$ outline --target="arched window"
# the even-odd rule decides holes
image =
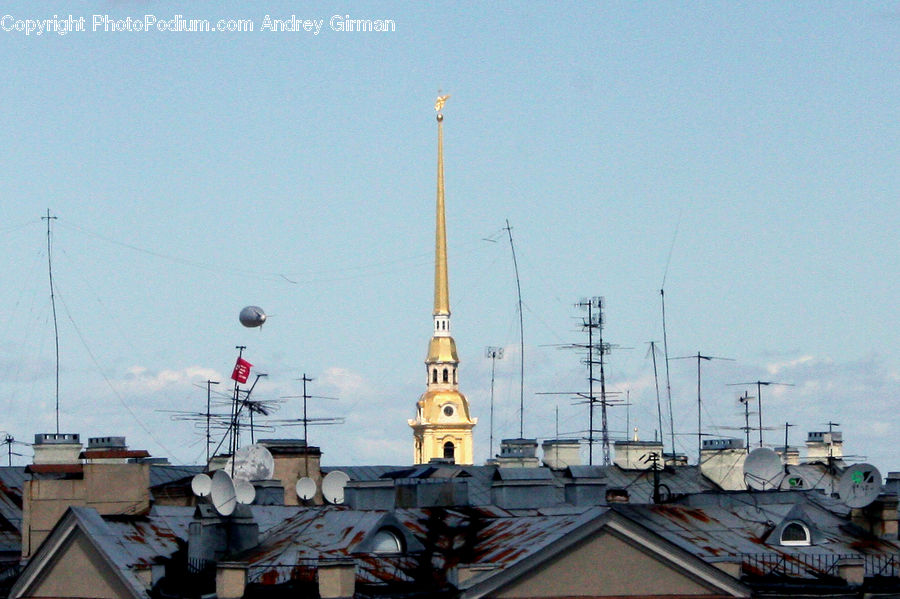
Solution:
[[[438,381],[438,373],[436,367],[432,372],[432,381],[433,383],[437,383]]]
[[[781,532],[780,544],[784,546],[807,546],[811,545],[810,533],[807,526],[797,521],[788,523]]]
[[[404,545],[403,540],[400,535],[393,530],[385,528],[378,531],[373,539],[372,552],[377,553],[404,553]]]
[[[449,373],[447,368],[444,368],[443,371],[443,381],[444,383],[448,383],[449,381]]]
[[[457,371],[455,367],[453,370],[453,383],[456,384],[458,383],[457,378]]]
[[[446,459],[455,459],[455,454],[454,456],[455,451],[454,444],[449,441],[443,444],[443,457]]]

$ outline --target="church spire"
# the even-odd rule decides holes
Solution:
[[[457,373],[459,362],[455,342],[451,335],[448,274],[447,239],[445,221],[443,155],[443,106],[449,96],[439,96],[435,104],[438,127],[437,197],[436,204],[435,265],[433,327],[426,360],[426,390],[417,403],[416,418],[408,421],[414,432],[414,460],[416,464],[427,463],[433,458],[449,459],[459,464],[473,464],[472,430],[478,420],[469,415],[469,404],[466,398],[459,390]]]
[[[437,112],[438,134],[437,165],[437,195],[436,218],[435,253],[434,315],[450,315],[449,302],[448,268],[445,217],[444,191],[443,146],[443,120],[442,107],[450,95],[438,97],[434,107]]]

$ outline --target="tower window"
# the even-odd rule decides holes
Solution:
[[[436,367],[432,372],[432,381],[433,383],[437,383],[438,381],[438,375]]]
[[[443,457],[446,459],[455,459],[455,448],[452,442],[449,441],[443,444]]]
[[[453,383],[456,384],[457,384],[457,371],[455,367],[453,370]]]
[[[444,368],[443,371],[443,381],[444,383],[448,383],[449,381],[449,374],[448,369]]]

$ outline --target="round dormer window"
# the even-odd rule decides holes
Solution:
[[[445,405],[443,408],[443,414],[447,417],[451,417],[454,415],[455,411],[453,406],[451,405]]]
[[[780,544],[784,546],[807,546],[811,545],[811,538],[809,528],[805,525],[799,522],[794,521],[786,525],[781,532]]]
[[[375,553],[403,553],[403,543],[401,538],[394,531],[387,529],[381,529],[376,534],[373,540],[373,547],[372,551]]]

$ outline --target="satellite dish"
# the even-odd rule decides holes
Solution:
[[[234,480],[254,481],[271,479],[274,473],[274,459],[270,451],[260,444],[253,444],[239,449],[231,459],[226,463],[225,470],[232,474]]]
[[[849,508],[862,508],[873,502],[881,492],[882,484],[881,475],[877,468],[867,463],[860,463],[848,467],[841,476],[838,486],[838,493],[840,498]]]
[[[747,457],[743,466],[744,480],[749,487],[756,490],[765,490],[778,489],[785,475],[781,458],[771,449],[762,447],[753,450]]]
[[[217,470],[214,474],[212,478],[210,497],[212,503],[217,512],[223,516],[228,516],[233,513],[236,506],[235,487],[231,477],[223,470]]]
[[[348,475],[342,471],[337,470],[327,473],[322,482],[322,492],[326,501],[333,504],[341,504],[344,500],[344,490],[346,483],[351,479]]]
[[[256,490],[251,482],[240,480],[235,483],[235,498],[238,504],[250,505],[254,500],[256,495]]]
[[[263,310],[257,306],[247,306],[240,311],[239,318],[242,325],[249,328],[261,327],[265,323],[267,316]]]
[[[305,500],[310,500],[315,496],[316,490],[316,484],[314,480],[308,477],[301,477],[296,484],[296,491],[299,498]]]
[[[791,473],[784,476],[780,483],[779,490],[805,490],[809,488],[809,485],[804,477],[798,474]]]
[[[210,495],[212,480],[207,474],[201,473],[194,476],[191,482],[191,487],[193,494],[199,497],[205,497]]]

